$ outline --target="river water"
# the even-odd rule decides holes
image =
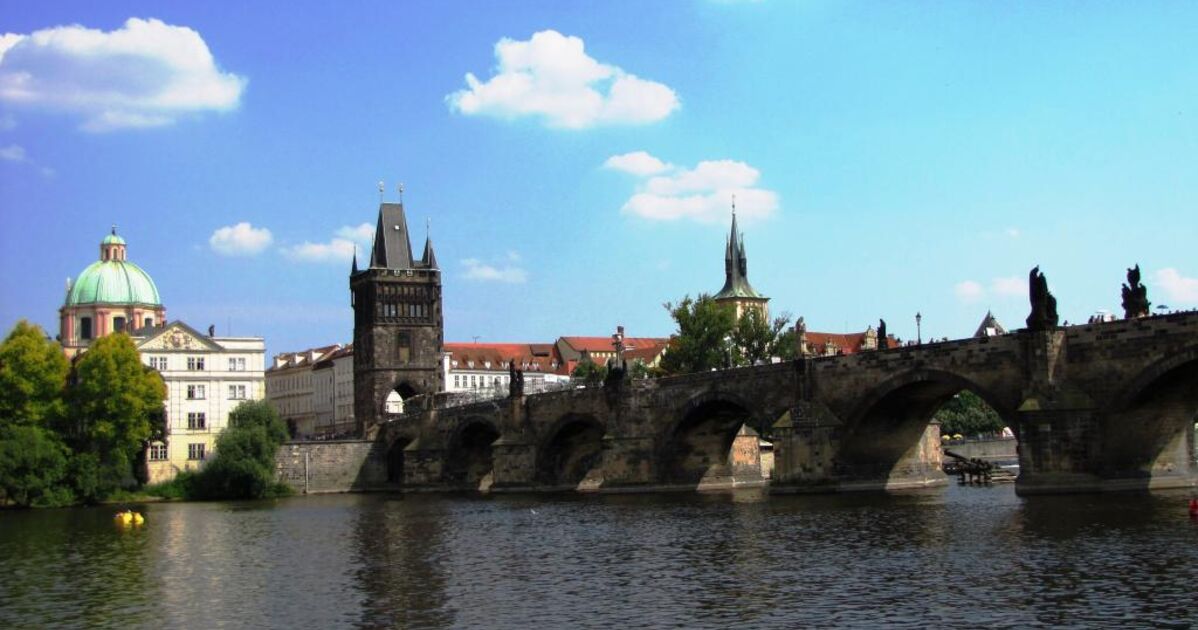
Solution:
[[[142,507],[148,522],[138,530],[122,531],[112,524],[113,507],[0,512],[0,627],[238,628],[255,627],[569,628],[574,627],[922,627],[964,624],[992,627],[1198,627],[1198,523],[1188,518],[1185,493],[1018,498],[1010,485],[985,488],[953,487],[903,494],[771,496],[755,491],[726,495],[493,496],[488,497],[352,495],[301,497],[271,502],[150,504]]]

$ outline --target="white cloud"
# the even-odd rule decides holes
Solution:
[[[465,268],[463,277],[470,280],[489,282],[500,282],[518,284],[526,282],[528,273],[523,269],[514,265],[510,264],[499,267],[484,263],[477,259],[469,258],[460,261]],[[509,254],[509,260],[519,260],[514,259]]]
[[[1188,305],[1198,303],[1198,278],[1185,277],[1176,268],[1164,268],[1156,272],[1155,281],[1161,288],[1169,300],[1173,302]]]
[[[639,176],[645,176],[654,175],[668,170],[671,166],[644,151],[638,151],[609,157],[604,163],[605,168],[621,171]]]
[[[1004,297],[1022,297],[1028,295],[1028,283],[1027,278],[1015,276],[1010,277],[994,278],[991,283],[991,291],[997,295]]]
[[[612,157],[605,162],[605,166],[636,174],[634,169],[640,169],[642,180],[635,192],[622,207],[622,211],[655,220],[668,220],[688,219],[706,223],[723,221],[729,213],[734,194],[738,216],[744,219],[756,219],[771,216],[778,209],[778,195],[773,191],[755,187],[760,176],[758,170],[743,162],[728,160],[703,161],[692,169],[674,166],[642,151]],[[658,174],[648,178],[650,169],[659,164]]]
[[[374,237],[374,226],[368,223],[363,223],[357,226],[344,226],[335,231],[335,235],[328,242],[320,243],[306,241],[298,245],[283,248],[282,253],[289,258],[297,261],[323,263],[349,263],[357,250],[360,263],[367,264]]]
[[[219,254],[227,256],[251,256],[259,253],[269,246],[273,241],[272,233],[266,228],[254,228],[249,222],[241,222],[234,225],[219,228],[213,232],[209,240],[210,247]]]
[[[71,112],[83,116],[82,129],[95,132],[169,125],[181,115],[208,110],[225,111],[236,108],[247,81],[244,77],[221,71],[200,34],[190,28],[170,25],[156,19],[129,18],[120,29],[106,32],[77,25],[52,27],[27,34],[0,34],[0,102]]]
[[[985,295],[985,291],[982,285],[975,281],[967,280],[956,284],[953,289],[957,297],[964,302],[970,303],[979,301]]]
[[[503,38],[495,45],[496,73],[484,83],[471,73],[466,74],[467,87],[445,97],[450,109],[466,115],[486,115],[504,118],[535,116],[543,118],[550,128],[582,129],[605,124],[645,124],[663,119],[680,106],[675,92],[664,84],[641,79],[615,66],[601,63],[585,53],[583,39],[564,35],[553,30],[536,32],[527,42]]]
[[[13,162],[24,162],[28,159],[24,148],[15,144],[11,144],[11,145],[0,147],[0,159]]]

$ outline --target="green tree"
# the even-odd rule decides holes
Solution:
[[[186,479],[187,494],[190,498],[209,499],[254,499],[287,494],[289,489],[275,481],[275,459],[278,448],[288,437],[286,425],[266,401],[246,401],[230,412],[230,426],[217,439],[215,457],[197,474]]]
[[[68,473],[68,450],[52,432],[37,426],[9,426],[0,428],[0,497],[21,506],[42,505],[60,505],[72,503],[73,499],[63,483]]]
[[[735,365],[753,365],[760,361],[769,361],[772,357],[779,356],[779,343],[783,332],[790,320],[789,314],[783,314],[769,322],[759,309],[750,308],[743,313],[732,329],[731,336]]]
[[[934,415],[934,419],[941,422],[941,435],[963,434],[967,436],[1001,431],[1006,424],[995,410],[986,403],[981,397],[969,390],[963,390],[943,405]]]
[[[735,323],[735,311],[730,306],[718,304],[709,294],[700,294],[695,300],[686,295],[680,303],[665,303],[665,307],[677,324],[677,330],[670,340],[668,349],[662,358],[661,367],[665,373],[670,374],[701,372],[724,366],[729,362],[730,339]]]
[[[582,359],[571,373],[572,378],[583,381],[589,384],[595,384],[603,381],[607,374],[607,367],[596,364],[587,356]]]
[[[119,333],[97,339],[76,364],[72,380],[67,391],[67,400],[71,407],[71,416],[63,424],[63,433],[77,454],[91,455],[73,466],[73,476],[83,496],[93,500],[101,498],[133,473],[132,467],[147,440],[162,433],[162,406],[166,391],[160,374],[142,364],[137,350],[129,336]]]
[[[59,344],[48,340],[40,327],[21,319],[0,344],[0,425],[23,424],[45,427],[66,415],[63,395],[69,368],[68,363]]]

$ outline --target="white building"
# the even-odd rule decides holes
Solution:
[[[337,344],[289,353],[282,353],[275,356],[272,366],[265,372],[266,398],[286,423],[293,437],[303,439],[317,434],[317,399],[314,367],[319,363],[343,348]]]
[[[514,362],[516,368],[524,371],[525,391],[531,393],[557,383],[567,383],[570,377],[553,344],[521,343],[445,343],[442,366],[446,392],[470,392],[484,393],[489,391],[500,394],[507,392],[509,383],[509,362]]]
[[[197,470],[213,454],[217,437],[228,425],[229,412],[244,401],[262,399],[265,395],[264,369],[265,345],[262,337],[215,337],[211,328],[207,336],[180,322],[176,321],[163,327],[139,329],[133,337],[144,364],[159,371],[167,387],[164,440],[151,442],[147,455],[148,482],[157,483],[172,479],[180,470]]]
[[[354,420],[353,371],[353,351],[350,345],[328,354],[312,366],[313,396],[314,436],[324,438],[345,436],[353,433],[356,427]]]

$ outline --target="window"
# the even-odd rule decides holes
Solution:
[[[205,460],[205,443],[192,443],[188,445],[188,460]]]
[[[246,371],[246,361],[244,357],[240,357],[238,358],[228,358],[228,366],[229,371]]]
[[[229,390],[229,399],[234,400],[242,400],[246,399],[246,385],[229,385],[228,392]]]
[[[166,444],[155,443],[150,444],[149,459],[152,461],[159,461],[166,460],[168,456],[167,453],[168,450]]]
[[[202,384],[187,385],[187,399],[193,400],[204,399],[206,398],[206,386]]]
[[[204,357],[188,357],[187,362],[187,369],[191,371],[203,371],[205,368],[205,361]]]
[[[147,317],[145,318],[144,319],[144,324],[143,324],[145,328],[151,328],[153,325],[153,318],[151,317]]]
[[[197,430],[206,428],[206,416],[205,412],[188,412],[188,429]]]
[[[455,388],[459,388],[461,386],[460,381],[460,375],[455,375],[454,378],[454,384]]]
[[[82,317],[80,320],[80,339],[85,340],[91,340],[93,335],[92,328],[92,319],[89,317]]]
[[[405,331],[398,331],[396,339],[396,357],[399,362],[404,363],[410,361],[410,352],[411,338],[409,332]]]
[[[150,367],[159,371],[165,371],[167,368],[167,357],[157,357],[153,356],[149,359],[150,363]]]
[[[113,320],[113,327],[115,332],[124,332],[126,324],[126,318],[117,316]]]

